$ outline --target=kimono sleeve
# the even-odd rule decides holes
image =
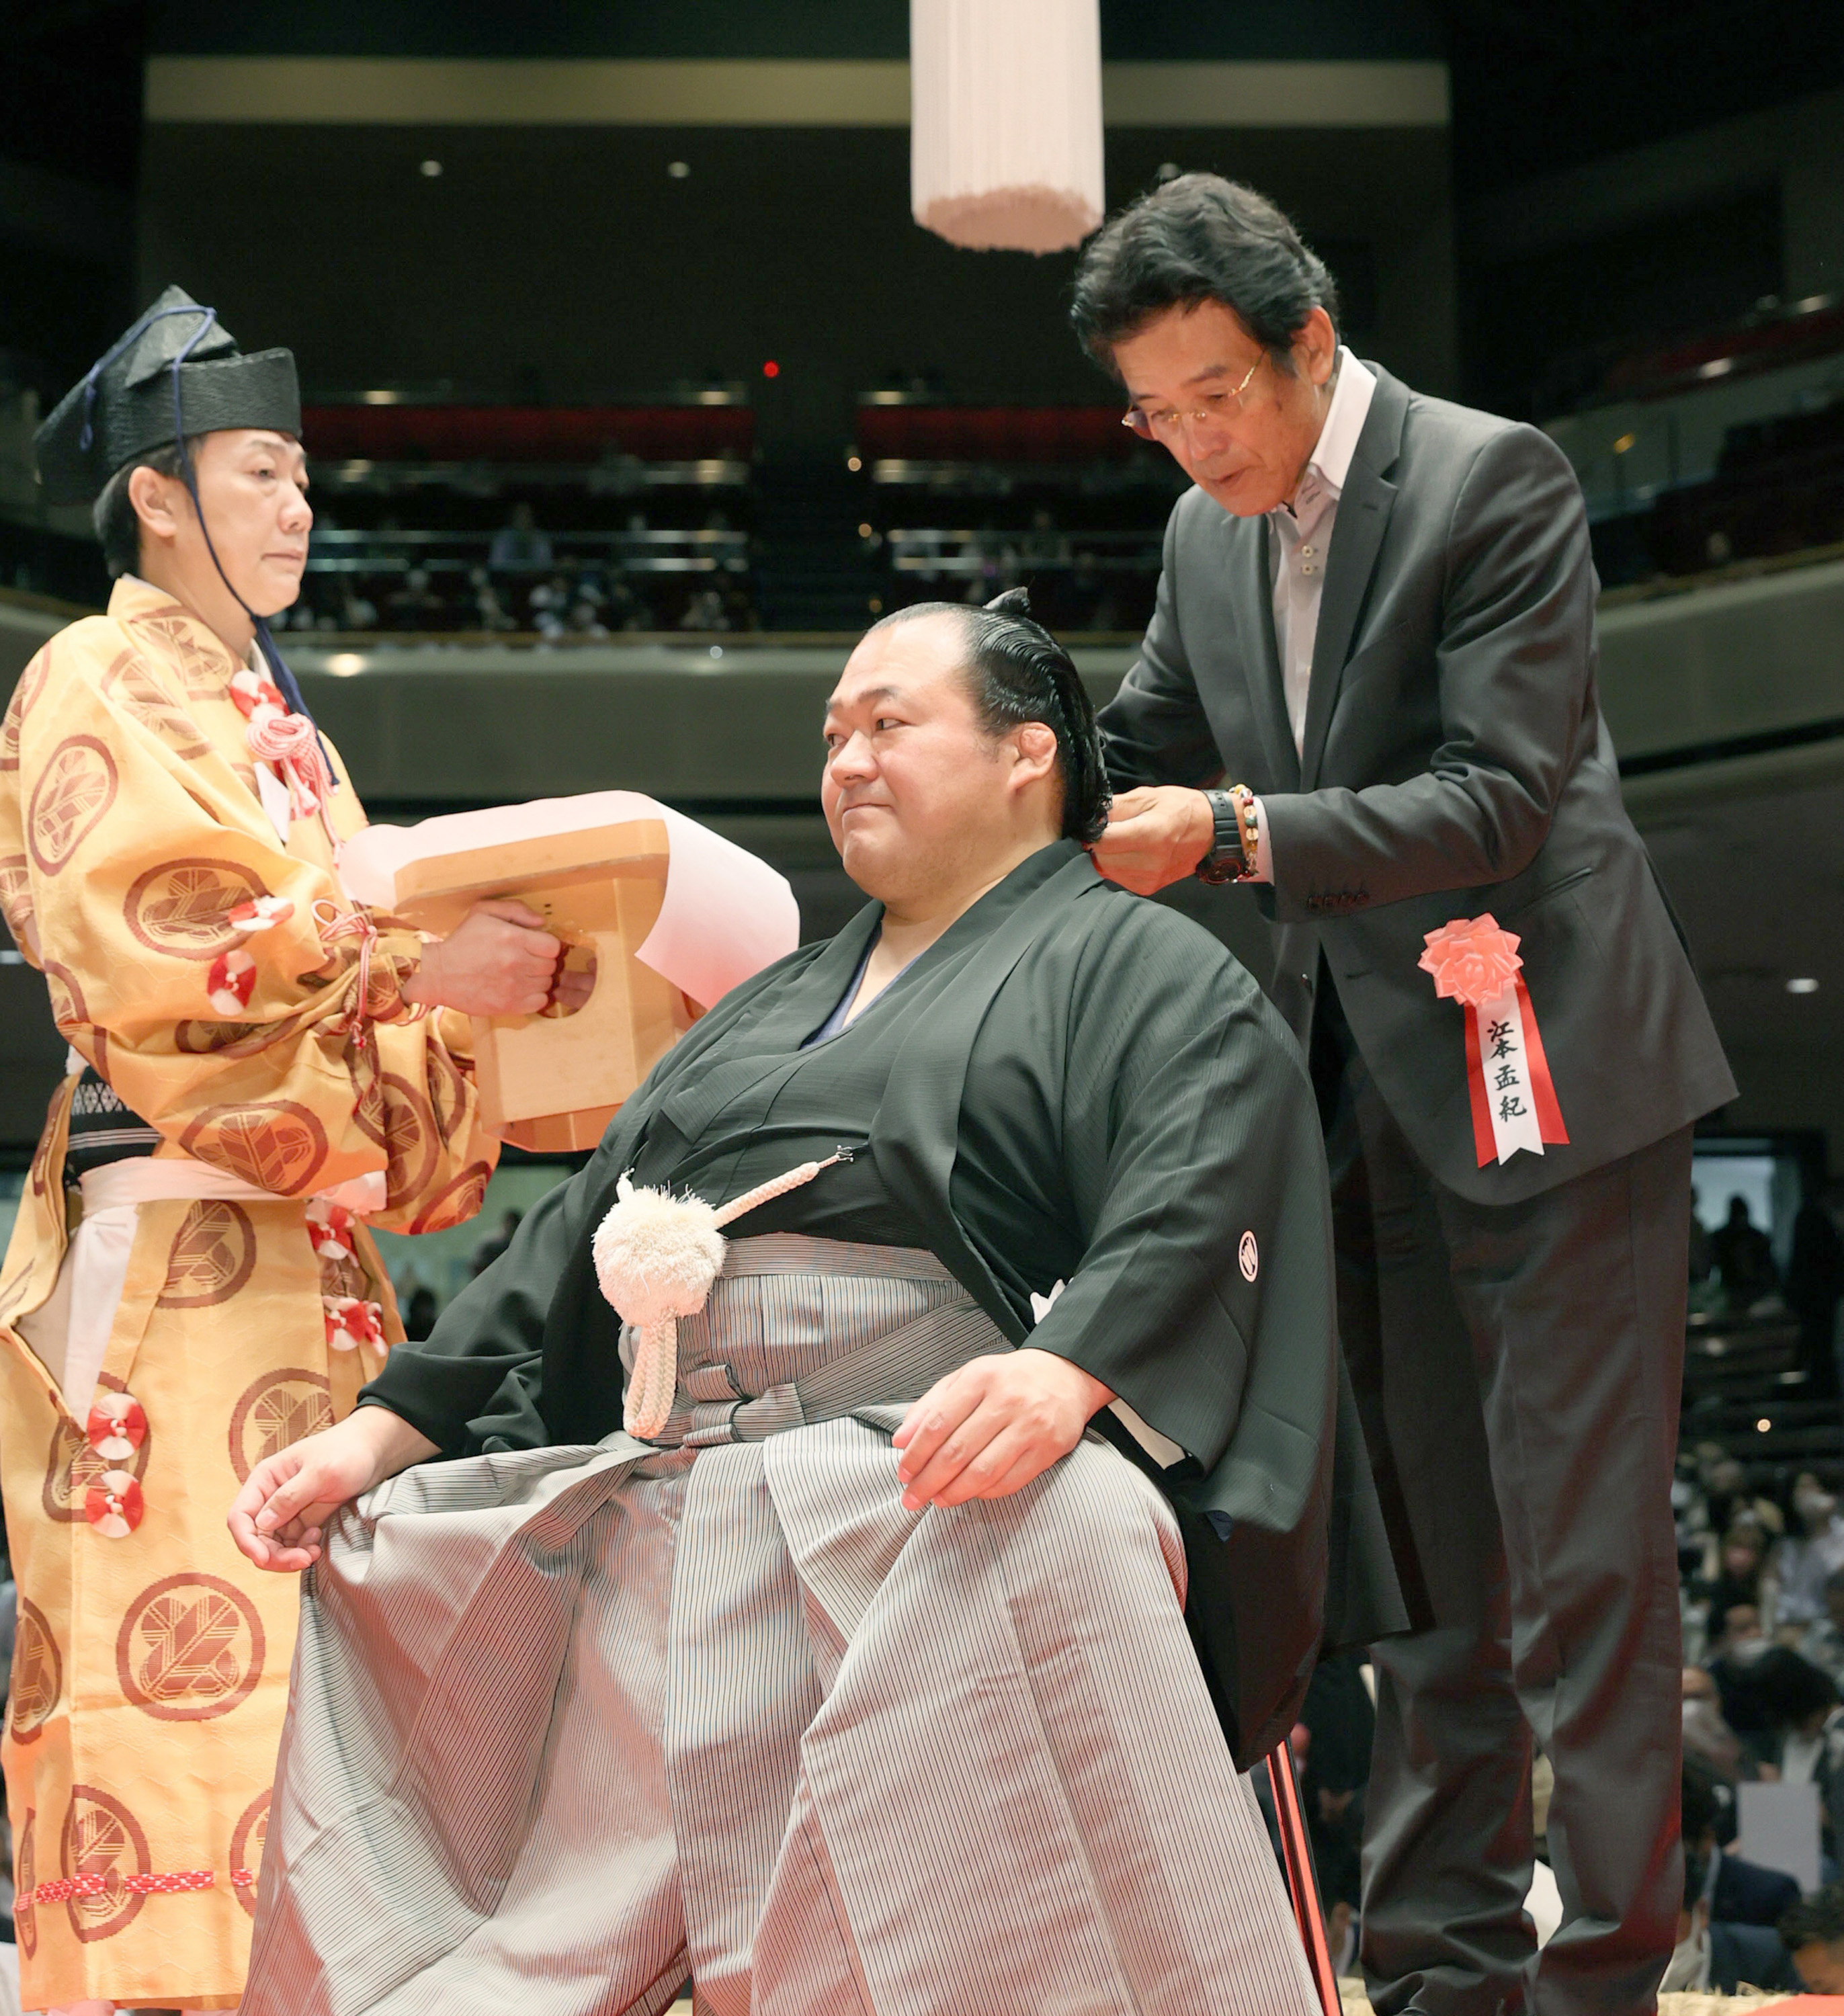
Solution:
[[[1211,1471],[1230,1444],[1272,1443],[1264,1475],[1308,1478],[1316,1471],[1335,1353],[1329,1190],[1315,1100],[1298,1049],[1251,977],[1206,933],[1160,906],[1121,898],[1111,932],[1093,934],[1070,1001],[1061,1098],[1064,1169],[1087,1238],[1082,1261],[1029,1341],[1075,1361]]]
[[[426,1342],[396,1345],[378,1377],[362,1390],[358,1404],[382,1406],[409,1423],[448,1456],[546,1445],[554,1439],[542,1413],[544,1341],[560,1289],[584,1243],[584,1225],[607,1158],[600,1154],[582,1171],[546,1193],[523,1218],[506,1250],[448,1303]]]
[[[23,953],[45,974],[57,1026],[124,1101],[179,1150],[279,1195],[308,1195],[362,1176],[382,1175],[387,1208],[375,1221],[422,1230],[461,1221],[476,1210],[498,1150],[480,1128],[470,1059],[453,1046],[454,1017],[413,1018],[400,992],[421,957],[418,934],[387,918],[355,914],[327,871],[281,847],[260,805],[207,743],[194,751],[105,689],[94,662],[122,633],[99,621],[66,632],[27,670],[8,715],[5,753],[14,765],[0,779],[0,893]]]

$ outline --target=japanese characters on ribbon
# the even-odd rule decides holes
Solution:
[[[1478,1165],[1505,1162],[1521,1150],[1541,1156],[1546,1143],[1565,1146],[1568,1139],[1518,956],[1519,937],[1500,928],[1489,913],[1472,920],[1456,920],[1424,937],[1426,949],[1417,963],[1434,978],[1438,998],[1457,999],[1464,1011],[1468,1077]]]

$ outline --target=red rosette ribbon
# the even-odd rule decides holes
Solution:
[[[356,1251],[355,1221],[355,1213],[323,1197],[315,1197],[309,1202],[306,1214],[310,1237],[315,1254],[322,1258],[340,1259],[354,1256]]]
[[[1504,993],[1512,984],[1523,966],[1518,952],[1520,938],[1500,928],[1489,913],[1473,920],[1457,920],[1424,936],[1425,949],[1417,964],[1434,977],[1438,999],[1455,998],[1468,1007],[1481,1007]]]
[[[114,1467],[131,1460],[147,1438],[148,1424],[144,1409],[131,1393],[105,1391],[98,1394],[88,1417],[85,1438],[92,1451]]]
[[[384,1344],[382,1307],[376,1302],[344,1297],[323,1297],[326,1343],[330,1349],[348,1352],[366,1343],[382,1348]]]
[[[85,1494],[85,1517],[102,1536],[115,1539],[127,1538],[141,1525],[146,1507],[140,1483],[131,1473],[111,1469],[88,1486]]]
[[[247,1008],[255,989],[257,965],[250,953],[236,947],[219,955],[211,963],[206,977],[206,995],[213,1012],[228,1019],[236,1020]]]
[[[1456,1000],[1464,1013],[1468,1082],[1478,1165],[1505,1162],[1520,1150],[1542,1155],[1546,1144],[1565,1145],[1568,1141],[1523,971],[1519,936],[1500,928],[1489,913],[1472,919],[1457,919],[1424,935],[1424,949],[1417,964],[1434,979],[1437,999]]]

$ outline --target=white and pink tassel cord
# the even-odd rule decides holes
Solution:
[[[677,1319],[702,1311],[725,1260],[722,1226],[814,1179],[827,1168],[852,1159],[852,1151],[842,1147],[826,1160],[809,1161],[758,1186],[718,1210],[694,1195],[676,1198],[666,1190],[633,1186],[625,1173],[618,1180],[617,1200],[593,1236],[592,1256],[602,1292],[636,1334],[636,1352],[624,1404],[624,1427],[638,1439],[650,1439],[662,1431],[670,1416],[677,1385]]]

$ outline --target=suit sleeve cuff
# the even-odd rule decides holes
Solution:
[[[1252,875],[1244,879],[1257,883],[1271,884],[1273,880],[1273,866],[1268,825],[1264,805],[1259,796],[1253,798],[1258,830],[1255,867]]]

